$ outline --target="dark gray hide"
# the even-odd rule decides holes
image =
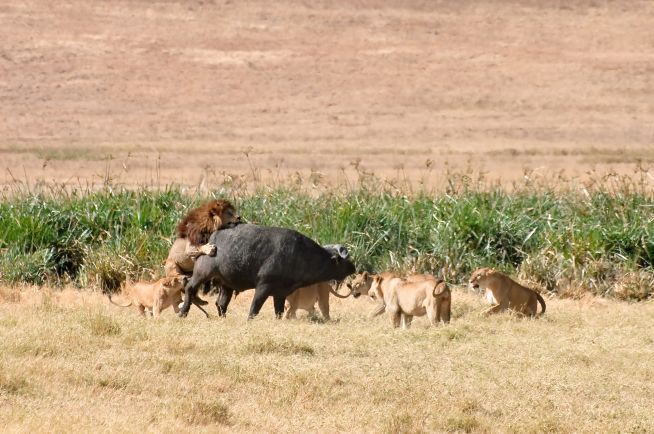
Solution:
[[[221,282],[222,290],[216,304],[220,315],[224,315],[234,292],[255,288],[255,293],[249,313],[250,318],[257,315],[266,299],[271,295],[274,300],[275,313],[279,318],[283,314],[285,298],[296,289],[316,283],[333,280],[341,281],[355,271],[354,264],[346,256],[347,250],[338,245],[322,247],[312,240],[296,231],[282,228],[257,226],[253,224],[241,224],[214,232],[208,242],[217,246],[216,256],[200,256],[196,261],[192,276],[186,286],[184,302],[178,315],[186,316],[199,286],[209,279],[216,278]]]

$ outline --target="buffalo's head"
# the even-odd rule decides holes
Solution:
[[[355,272],[355,267],[351,260],[347,248],[339,244],[332,244],[323,246],[323,249],[329,253],[331,257],[331,261],[333,265],[335,274],[335,280],[341,281]]]

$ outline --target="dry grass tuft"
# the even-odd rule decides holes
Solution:
[[[82,313],[80,323],[95,336],[113,336],[121,334],[121,326],[115,319],[104,312],[96,309],[90,309],[87,311]]]
[[[16,288],[2,287],[4,288],[0,288],[0,302],[5,303],[16,303],[20,302],[21,298],[20,291]]]
[[[313,356],[315,352],[314,348],[308,344],[287,339],[277,340],[271,337],[253,339],[244,346],[244,354],[268,354],[291,355],[297,354]]]
[[[176,410],[176,416],[181,419],[192,425],[223,425],[228,426],[232,424],[230,411],[228,406],[221,402],[213,401],[208,402],[195,400],[190,402],[185,402]]]
[[[0,395],[17,395],[26,393],[29,389],[29,382],[25,378],[18,376],[14,374],[7,374],[3,368],[0,374]]]

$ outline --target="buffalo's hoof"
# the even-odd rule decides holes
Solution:
[[[188,311],[184,312],[185,311],[180,310],[178,314],[178,317],[183,318],[187,317]]]

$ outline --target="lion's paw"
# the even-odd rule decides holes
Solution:
[[[207,244],[203,246],[202,247],[202,252],[206,255],[211,256],[215,256],[217,251],[217,249],[216,245],[212,244]]]

